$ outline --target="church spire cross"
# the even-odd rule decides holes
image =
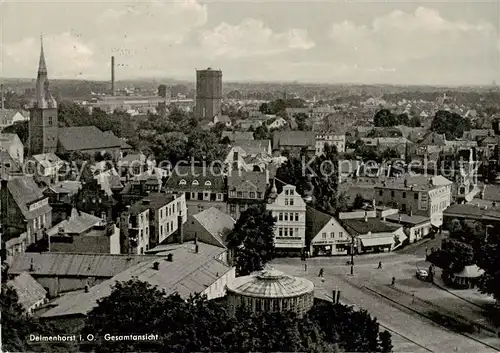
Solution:
[[[45,60],[43,42],[43,35],[40,35],[40,45],[41,43],[40,51],[40,55],[38,73],[41,74],[41,73],[45,74],[47,73],[47,69]]]

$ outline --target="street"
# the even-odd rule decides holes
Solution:
[[[417,263],[421,263],[425,258],[425,249],[439,246],[441,240],[437,238],[418,244],[413,244],[398,252],[390,253],[359,255],[355,256],[354,276],[350,276],[350,266],[345,264],[349,256],[314,258],[307,259],[307,272],[305,268],[305,262],[294,258],[283,258],[273,261],[273,267],[291,275],[305,277],[313,281],[316,286],[316,295],[322,297],[331,297],[333,290],[341,290],[341,301],[345,304],[353,304],[360,308],[365,309],[377,318],[382,327],[392,332],[394,352],[494,352],[500,350],[500,341],[496,336],[496,329],[485,317],[481,305],[461,299],[457,296],[430,283],[419,280],[415,275]],[[317,276],[321,267],[324,271],[324,282]],[[392,277],[397,278],[394,286],[390,285]],[[380,260],[382,264],[382,269],[377,268]]]

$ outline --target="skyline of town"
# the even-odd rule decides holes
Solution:
[[[215,67],[224,71],[224,82],[288,82],[354,84],[437,85],[442,86],[487,85],[500,80],[499,60],[498,7],[495,2],[463,3],[458,8],[454,2],[388,2],[348,3],[332,2],[304,4],[298,2],[286,7],[280,2],[252,4],[240,2],[201,2],[187,0],[175,2],[89,3],[65,2],[66,11],[63,17],[51,16],[48,22],[45,17],[56,12],[60,2],[15,3],[8,1],[2,4],[1,76],[6,77],[33,77],[33,68],[38,59],[39,35],[43,35],[49,70],[53,79],[109,80],[110,57],[115,55],[117,81],[131,79],[166,78],[177,80],[193,80],[195,68]],[[20,15],[33,19],[22,28],[11,31]]]

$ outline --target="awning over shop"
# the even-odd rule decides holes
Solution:
[[[390,237],[386,236],[386,237],[366,238],[361,238],[362,245],[365,247],[384,246],[392,246],[394,243],[394,237]]]

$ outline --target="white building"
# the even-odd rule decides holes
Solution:
[[[276,218],[274,242],[277,250],[297,252],[301,252],[305,247],[306,204],[301,195],[297,193],[295,185],[284,185],[281,193],[277,193],[276,185],[274,184],[270,194],[271,200],[267,206],[267,210],[272,212],[272,215]]]
[[[330,132],[324,131],[326,132],[316,132],[316,155],[321,156],[324,152],[325,145],[334,145],[339,153],[345,152],[345,145],[346,143],[345,138],[345,134],[341,134]]]
[[[306,215],[311,226],[307,235],[307,239],[311,239],[309,252],[314,256],[319,255],[343,255],[347,254],[352,242],[352,238],[346,230],[335,217],[332,216],[307,206],[307,210]]]

